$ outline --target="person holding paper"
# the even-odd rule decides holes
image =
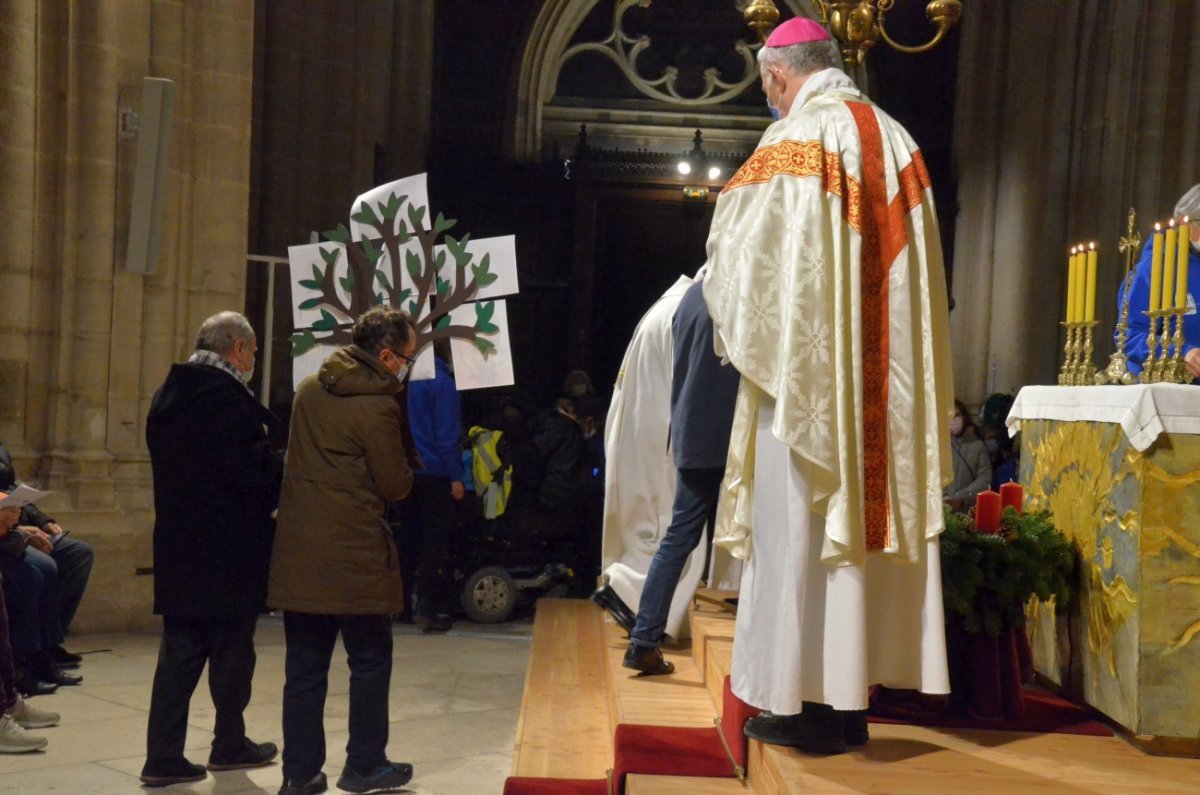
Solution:
[[[1182,357],[1193,380],[1200,379],[1200,316],[1197,312],[1197,300],[1200,295],[1200,184],[1196,184],[1180,197],[1174,209],[1175,222],[1179,224],[1184,216],[1189,217],[1188,236],[1180,238],[1174,251],[1163,251],[1163,259],[1172,258],[1177,279],[1182,266],[1187,268],[1186,279],[1181,279],[1164,305],[1165,309],[1177,305],[1183,307],[1183,334]],[[1149,307],[1154,235],[1150,234],[1136,267],[1129,289],[1129,326],[1125,349],[1129,369],[1134,375],[1141,372],[1143,363],[1148,354],[1147,341],[1149,322],[1144,312]],[[1124,295],[1118,294],[1118,317]],[[1167,351],[1171,356],[1174,352],[1173,347]]]
[[[91,544],[69,535],[52,517],[40,511],[32,501],[23,504],[19,525],[28,534],[31,550],[28,555],[30,565],[36,566],[47,580],[51,581],[56,598],[59,628],[64,636],[68,633],[87,586],[94,563],[94,550]],[[13,492],[13,498],[21,491],[29,488],[17,480],[9,450],[0,442],[0,491]],[[77,668],[82,660],[80,655],[68,651],[59,643],[48,649],[49,659],[60,668]],[[37,492],[29,499],[40,500],[46,492]]]
[[[267,765],[278,753],[275,743],[256,743],[246,736],[243,712],[249,702],[256,659],[253,639],[258,614],[263,607],[273,526],[271,519],[279,491],[283,458],[268,444],[267,429],[279,421],[257,401],[246,385],[255,367],[256,335],[245,317],[235,312],[222,312],[202,322],[188,362],[174,365],[151,401],[146,432],[154,483],[155,521],[153,534],[154,612],[163,616],[163,630],[148,717],[147,756],[140,778],[149,787],[205,779],[207,769],[184,758],[190,699],[207,662],[209,687],[215,709],[214,735],[207,770],[221,771]]]

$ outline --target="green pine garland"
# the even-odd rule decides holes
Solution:
[[[940,538],[944,606],[947,613],[960,615],[968,632],[997,637],[1001,632],[1025,626],[1024,607],[1032,596],[1046,602],[1054,598],[1057,610],[1064,610],[1072,597],[1071,577],[1075,569],[1076,552],[1070,542],[1051,524],[1049,511],[1022,514],[1007,506],[1001,515],[1001,531],[996,534],[981,533],[975,529],[973,516],[945,511],[945,529]]]

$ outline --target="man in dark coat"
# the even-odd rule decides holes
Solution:
[[[186,364],[175,364],[151,403],[146,434],[153,471],[156,519],[154,530],[154,612],[163,616],[163,631],[148,720],[147,759],[140,779],[151,787],[206,778],[205,766],[193,764],[183,757],[189,702],[206,662],[209,666],[209,685],[216,712],[213,745],[207,769],[225,770],[266,765],[278,753],[274,743],[254,743],[246,737],[243,711],[249,700],[256,659],[253,642],[257,614],[264,604],[273,526],[271,516],[277,501],[282,472],[282,457],[267,444],[267,427],[277,422],[244,385],[253,371],[257,337],[246,318],[236,312],[222,312],[204,321],[197,335],[195,352]]]

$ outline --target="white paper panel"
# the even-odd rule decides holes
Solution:
[[[398,230],[401,223],[408,224],[408,204],[428,208],[428,197],[426,179],[426,174],[422,173],[379,186],[357,197],[351,206],[350,215],[356,214],[364,201],[369,203],[372,209],[379,215],[378,205],[387,201],[391,194],[408,198],[401,206],[393,225],[393,230]],[[352,240],[359,240],[365,237],[375,237],[378,233],[369,225],[350,220],[349,229]],[[427,208],[423,223],[425,229],[431,228],[433,221]]]
[[[486,360],[472,342],[451,337],[451,347],[457,388],[461,390],[512,385],[514,381],[505,302],[497,299],[491,322],[499,328],[499,333],[485,336],[498,350]],[[450,316],[452,325],[474,325],[477,311],[472,303],[451,311]]]
[[[519,291],[515,239],[515,235],[469,240],[466,249],[473,257],[472,263],[480,263],[485,255],[490,255],[489,272],[498,277],[497,281],[479,291],[472,300],[485,299],[515,294]],[[447,250],[446,255],[447,262],[441,274],[443,278],[453,281],[455,271],[453,259]],[[436,259],[438,252],[445,250],[445,245],[437,245],[434,250]],[[471,267],[467,266],[467,279],[471,278]]]

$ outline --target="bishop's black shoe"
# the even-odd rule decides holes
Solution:
[[[590,597],[592,601],[611,614],[618,625],[622,627],[627,633],[632,633],[636,620],[636,616],[624,602],[615,592],[607,582],[595,591]]]
[[[779,715],[769,712],[764,712],[749,719],[743,729],[745,736],[768,744],[794,747],[810,753],[828,755],[841,754],[847,751],[842,714],[823,704],[804,702],[804,712],[792,715]]]
[[[623,667],[637,670],[646,675],[663,675],[673,673],[675,669],[674,663],[664,660],[660,647],[642,647],[631,642],[623,659]]]
[[[843,734],[845,742],[848,746],[862,746],[868,743],[869,739],[868,721],[866,710],[857,710],[855,711],[840,711],[843,717]]]

